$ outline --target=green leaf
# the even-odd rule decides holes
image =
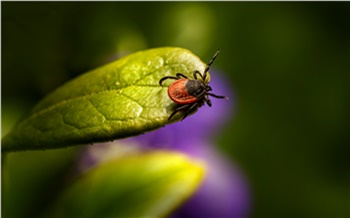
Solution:
[[[73,183],[65,189],[48,215],[51,217],[151,217],[162,217],[168,214],[194,193],[200,184],[204,174],[204,169],[201,164],[195,163],[186,156],[182,154],[173,152],[162,152],[158,151],[135,155],[120,159],[112,160],[101,164],[84,174]]]
[[[147,50],[134,53],[109,64],[86,73],[66,83],[50,94],[35,106],[26,118],[21,121],[2,141],[2,151],[8,151],[38,149],[47,149],[63,147],[71,145],[107,141],[136,135],[159,128],[168,123],[167,119],[174,109],[175,105],[168,96],[166,86],[172,81],[166,81],[163,88],[158,83],[161,78],[168,75],[174,75],[179,72],[191,77],[194,69],[203,72],[206,66],[199,58],[186,49],[165,47]],[[172,121],[181,119],[179,113]]]

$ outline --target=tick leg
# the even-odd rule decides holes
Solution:
[[[183,110],[190,106],[191,105],[184,105],[177,107],[174,111],[170,116],[168,119],[168,121],[178,112]]]
[[[160,79],[159,83],[162,87],[163,86],[162,83],[163,81],[167,79],[171,79],[178,80],[179,78],[178,77],[170,76],[166,76],[164,77],[161,79]]]
[[[217,50],[217,51],[213,57],[212,57],[207,66],[204,72],[203,80],[207,79],[206,78],[207,72],[209,71],[210,67],[218,55],[220,51],[221,50]]]
[[[219,96],[212,93],[206,93],[209,95],[216,98],[224,98],[228,100],[229,98],[225,96]]]
[[[185,113],[183,117],[182,120],[184,120],[191,112],[198,104],[198,102],[197,102],[195,103],[194,103],[190,105],[189,104],[189,108],[185,111]]]
[[[188,77],[181,73],[177,73],[176,75],[178,78],[182,77],[187,79]]]
[[[197,70],[194,70],[193,75],[194,79],[198,80],[197,79],[197,75],[198,73],[200,77],[200,79],[201,77],[204,82],[202,74]]]
[[[198,94],[194,94],[195,97],[200,98],[206,94],[207,92],[208,91],[204,90],[202,92]]]
[[[207,95],[204,97],[204,101],[208,104],[209,108],[210,106],[211,108],[212,104],[210,100]]]
[[[207,65],[207,66],[204,72],[207,73],[205,72],[209,71],[209,69],[212,64],[218,55],[220,51],[221,50],[217,50],[217,51],[213,57],[211,59]]]

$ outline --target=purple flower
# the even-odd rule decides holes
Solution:
[[[194,218],[199,217],[214,218],[218,217],[223,218],[238,218],[247,217],[249,209],[249,194],[245,179],[239,169],[226,159],[223,155],[218,153],[210,146],[204,146],[200,152],[201,158],[207,162],[207,175],[201,186],[193,196],[181,207],[174,214],[171,218]]]

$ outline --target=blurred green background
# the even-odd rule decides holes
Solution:
[[[252,217],[350,217],[350,115],[350,3],[312,2],[195,2],[191,3],[179,2],[52,2],[1,2],[2,40],[2,136],[39,100],[49,92],[73,77],[134,51],[161,46],[180,46],[191,50],[206,63],[219,47],[221,53],[213,68],[224,72],[230,80],[236,97],[234,116],[228,125],[216,139],[222,151],[226,153],[242,168],[250,183],[252,195]],[[27,162],[40,162],[34,154],[21,153],[15,154]],[[66,164],[71,163],[61,150],[49,151],[51,157],[65,156]],[[46,161],[54,161],[53,159],[46,155]],[[62,151],[69,154],[69,150]]]

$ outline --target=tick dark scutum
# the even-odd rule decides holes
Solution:
[[[180,111],[184,111],[184,115],[182,119],[184,119],[191,113],[198,108],[202,107],[206,102],[210,106],[212,105],[208,95],[217,98],[222,98],[229,99],[224,96],[219,96],[209,92],[213,90],[209,85],[205,83],[207,75],[211,65],[214,61],[219,53],[219,49],[209,62],[203,74],[203,76],[198,70],[194,70],[193,75],[194,79],[190,79],[186,76],[181,73],[177,73],[176,76],[166,76],[160,79],[159,83],[162,87],[162,82],[167,79],[172,79],[177,80],[171,84],[168,89],[168,95],[173,101],[179,105],[170,116],[168,120],[173,116]],[[199,76],[199,78],[196,77]]]
[[[185,86],[186,91],[188,94],[197,98],[199,98],[203,97],[206,91],[206,88],[201,81],[191,79],[186,81]]]

